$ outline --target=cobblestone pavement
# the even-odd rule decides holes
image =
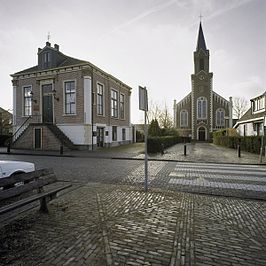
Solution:
[[[29,157],[18,155],[9,155],[8,159],[33,160],[38,168],[53,167],[59,178],[73,182],[74,189],[50,203],[50,215],[44,215],[32,210],[22,217],[5,226],[0,227],[0,265],[90,265],[94,266],[115,265],[245,265],[266,265],[266,165],[251,165],[200,163],[161,161],[149,161],[149,190],[146,194],[143,190],[144,178],[144,165],[142,161],[95,158]]]
[[[165,155],[158,154],[150,156],[150,159],[171,160],[183,161],[200,162],[230,163],[243,164],[259,164],[260,160],[259,155],[247,152],[241,151],[241,156],[239,159],[238,155],[237,150],[224,147],[210,143],[204,143],[197,142],[199,143],[186,143],[186,156],[184,156],[184,144],[178,144],[171,147],[165,150]],[[138,154],[135,158],[144,158],[144,154]],[[266,158],[264,155],[262,158],[262,163],[266,165]]]
[[[212,195],[230,196],[248,199],[257,199],[266,200],[266,166],[252,165],[223,164],[201,163],[177,162],[169,162],[158,161],[154,162],[149,162],[149,171],[148,180],[149,186],[157,188],[163,188],[167,190],[171,190]],[[128,177],[124,179],[124,183],[130,184],[134,183],[140,187],[144,187],[144,165],[142,164],[131,173]]]
[[[34,210],[21,220],[16,221],[0,229],[1,265],[91,265],[95,266],[112,265],[255,265],[266,265],[266,202],[259,201],[201,195],[152,189],[147,193],[135,187],[111,185],[101,185],[93,183],[83,186],[50,203],[50,215],[40,214]]]

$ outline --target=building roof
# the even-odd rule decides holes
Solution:
[[[54,49],[48,41],[43,49],[39,48],[38,53],[38,54],[48,49],[52,51],[57,54],[59,59],[55,65],[51,67],[43,69],[38,65],[31,67],[15,73],[11,75],[11,77],[15,77],[21,75],[33,73],[34,75],[36,72],[43,71],[47,71],[59,68],[71,67],[73,66],[88,65],[93,68],[112,79],[120,83],[131,90],[131,87],[126,84],[117,78],[106,72],[88,61],[82,60],[68,56],[59,51],[59,47],[56,43]]]
[[[177,101],[176,105],[180,105],[183,101],[190,99],[191,96],[191,92],[188,94],[182,99],[178,102]],[[221,96],[217,93],[214,91],[213,90],[213,94],[215,94],[219,97],[223,99],[225,102],[229,103],[231,102],[225,99],[225,98]]]
[[[265,92],[257,96],[250,99],[251,101],[261,97],[266,96],[266,90]]]
[[[236,122],[239,123],[244,122],[246,121],[255,119],[263,117],[266,115],[266,114],[265,110],[264,112],[261,112],[253,114],[252,112],[252,108],[250,107],[246,113]]]
[[[3,113],[7,113],[11,115],[12,117],[12,113],[9,112],[9,110],[6,110],[1,107],[0,108],[0,112]]]
[[[196,51],[200,51],[198,50],[203,49],[205,51],[207,51],[205,40],[202,28],[201,22],[200,22],[198,35],[197,44]]]
[[[76,65],[85,64],[87,63],[90,64],[90,62],[83,60],[82,60],[67,56],[60,52],[61,54],[62,56],[63,54],[64,60],[56,67],[64,67]],[[38,65],[31,67],[15,73],[13,75],[27,74],[30,73],[35,72],[39,70]]]

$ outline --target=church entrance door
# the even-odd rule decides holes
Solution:
[[[206,129],[204,127],[200,127],[198,130],[198,140],[200,141],[204,141],[207,139],[205,137],[206,133]]]

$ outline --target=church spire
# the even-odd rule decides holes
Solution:
[[[198,36],[196,51],[200,51],[198,50],[203,49],[205,51],[207,51],[206,45],[203,32],[201,24],[201,23],[200,21]]]

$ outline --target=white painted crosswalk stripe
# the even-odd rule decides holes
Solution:
[[[169,175],[170,179],[168,184],[174,185],[178,185],[211,188],[230,189],[252,191],[262,192],[266,192],[266,167],[262,166],[236,165],[225,164],[183,163],[177,163],[174,170]]]
[[[258,168],[256,169],[248,167],[241,167],[237,168],[236,166],[232,166],[232,167],[220,165],[214,166],[210,165],[206,165],[200,164],[202,165],[197,165],[189,164],[191,165],[185,164],[179,164],[175,166],[175,171],[181,171],[202,172],[206,172],[214,174],[242,174],[255,176],[259,176],[266,177],[266,168]]]
[[[170,184],[179,185],[184,185],[197,186],[213,188],[233,189],[240,190],[246,190],[253,191],[266,192],[266,185],[255,185],[249,184],[231,183],[215,182],[204,180],[204,181],[196,179],[194,180],[187,180],[189,179],[184,180],[171,178],[169,182]]]

